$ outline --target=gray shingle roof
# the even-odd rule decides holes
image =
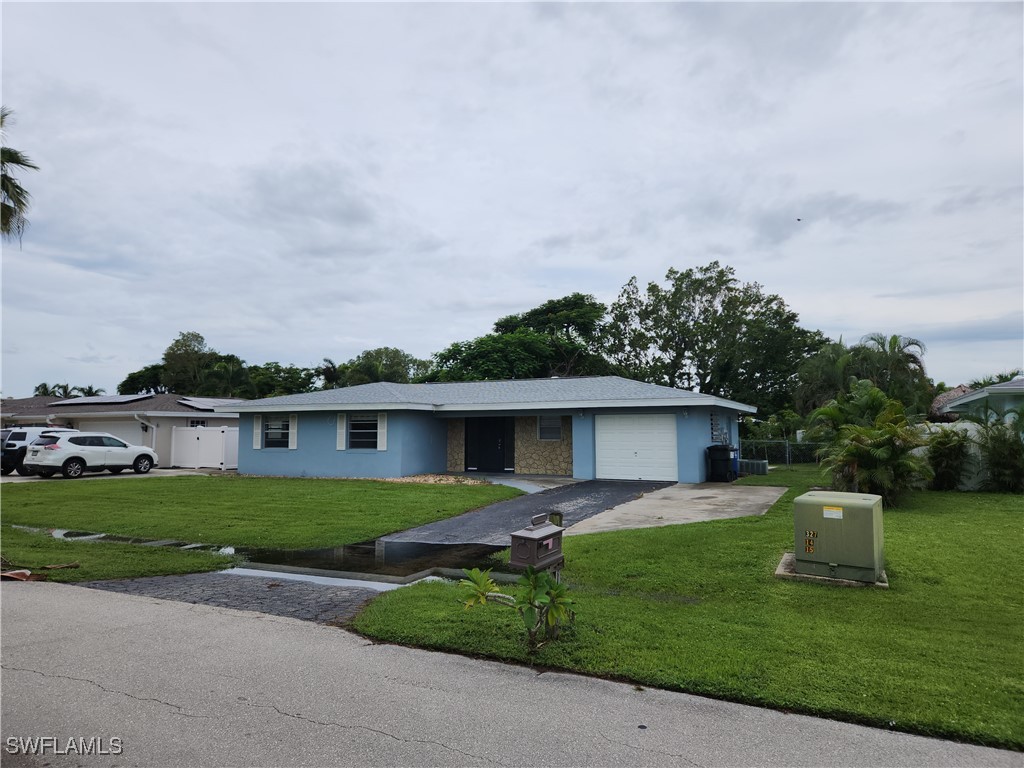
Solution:
[[[77,398],[69,401],[58,397],[11,398],[0,400],[0,409],[4,417],[17,417],[23,419],[37,416],[41,418],[55,414],[68,415],[107,413],[186,413],[209,412],[213,410],[213,405],[227,405],[233,401],[228,399],[190,398],[170,393],[142,395],[131,401],[99,401],[95,398]],[[234,412],[230,407],[222,410]]]
[[[230,408],[234,411],[263,411],[299,407],[305,410],[368,406],[411,407],[426,410],[466,410],[507,406],[511,409],[533,407],[578,407],[583,404],[621,406],[650,404],[693,405],[717,405],[753,412],[753,407],[699,393],[640,382],[613,376],[469,382],[414,384],[374,383],[351,387],[248,401]]]

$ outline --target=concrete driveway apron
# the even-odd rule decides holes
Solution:
[[[575,535],[627,529],[655,527],[739,517],[763,515],[787,491],[786,487],[733,485],[726,483],[703,483],[699,484],[675,484],[661,488],[572,525],[564,535]]]

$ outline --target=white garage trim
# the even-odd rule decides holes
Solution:
[[[600,479],[652,480],[678,481],[678,465],[676,419],[675,414],[628,414],[624,415],[595,415],[595,443],[596,477]]]

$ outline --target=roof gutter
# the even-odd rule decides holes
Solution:
[[[584,400],[483,403],[428,404],[407,402],[403,403],[318,403],[288,404],[282,403],[240,406],[223,406],[214,408],[219,413],[223,413],[222,409],[230,408],[236,413],[268,413],[326,411],[372,411],[411,410],[441,413],[454,413],[500,411],[504,412],[548,410],[563,411],[616,408],[620,409],[680,407],[719,407],[746,413],[756,413],[756,407],[708,395],[696,395],[688,398],[658,398],[627,400]]]

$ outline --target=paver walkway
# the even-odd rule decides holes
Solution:
[[[145,596],[182,602],[251,611],[326,624],[347,623],[367,601],[379,594],[378,590],[313,583],[295,580],[235,575],[224,573],[202,573],[174,576],[162,576],[111,581],[84,582],[80,586],[117,593]]]

